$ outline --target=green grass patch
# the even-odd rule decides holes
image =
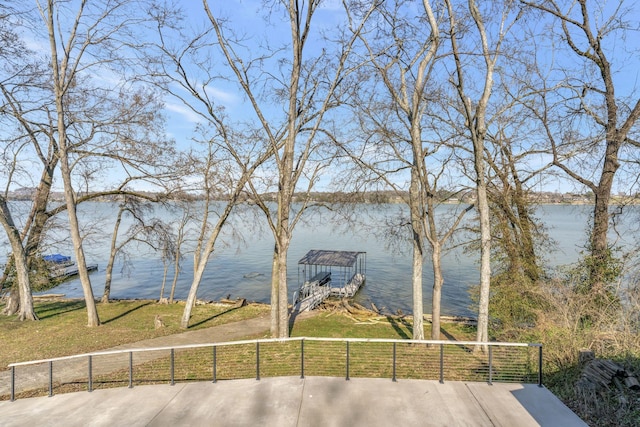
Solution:
[[[184,307],[182,303],[167,305],[144,300],[116,301],[106,304],[96,304],[102,324],[98,327],[92,328],[87,327],[87,317],[84,300],[56,300],[35,303],[35,311],[41,320],[33,322],[21,322],[12,317],[0,316],[0,340],[3,344],[3,350],[0,354],[0,369],[6,369],[8,364],[18,362],[64,356],[102,350],[116,346],[167,335],[184,332],[180,327],[180,321]],[[250,304],[244,307],[236,308],[220,305],[209,304],[195,306],[192,313],[189,330],[200,329],[254,317],[268,313],[268,306],[261,304]],[[166,326],[155,330],[154,319],[158,314]]]
[[[357,338],[411,339],[413,335],[413,325],[411,317],[380,316],[374,315],[357,318],[342,314],[327,312],[295,322],[290,332],[291,337]],[[441,328],[442,339],[475,340],[475,328],[459,323],[442,323]],[[425,321],[424,328],[424,335],[427,340],[431,335],[431,325]]]

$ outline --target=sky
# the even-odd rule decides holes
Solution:
[[[259,0],[241,0],[243,1],[208,2],[215,13],[228,19],[229,26],[239,33],[247,35],[243,45],[239,48],[254,56],[261,51],[261,47],[268,42],[272,47],[287,43],[289,36],[289,25],[282,14],[271,13],[269,20],[265,18],[265,3],[278,3]],[[618,37],[610,38],[616,73],[616,82],[617,94],[638,97],[638,82],[640,78],[640,38],[637,30],[639,25],[640,7],[632,2],[627,2],[632,8],[626,16],[630,21],[630,25],[636,29],[625,38]],[[174,139],[180,147],[185,148],[192,144],[193,130],[196,125],[202,122],[201,118],[179,101],[167,96],[164,100],[164,109],[167,119],[166,128],[168,135]],[[255,120],[255,114],[248,105],[246,98],[233,81],[219,81],[206,86],[206,93],[220,105],[224,107],[226,114],[234,121]],[[314,24],[319,29],[330,33],[336,25],[344,20],[341,1],[332,0],[324,2],[314,19]],[[203,28],[208,24],[200,0],[179,2],[186,15],[184,26],[185,33]],[[548,178],[537,186],[539,190],[567,192],[576,188],[572,182],[553,178]],[[46,41],[28,35],[25,39],[30,48],[37,52],[47,52],[48,47]],[[555,57],[549,53],[542,55],[541,59],[560,63],[572,60],[570,55]],[[602,8],[603,16],[607,16],[618,2],[593,2]],[[106,69],[101,69],[98,77],[108,84],[109,79],[118,79]],[[267,60],[264,64],[269,64],[270,68],[263,68],[263,73],[278,74],[277,65]],[[282,106],[274,104],[265,108],[275,116]],[[312,39],[310,48],[317,51],[323,47],[320,42]],[[540,156],[538,161],[541,166],[548,161],[548,156]],[[595,17],[593,21],[598,22],[605,18]],[[219,69],[224,70],[223,60]],[[545,25],[543,19],[537,25]],[[330,181],[326,179],[322,183],[326,184]]]

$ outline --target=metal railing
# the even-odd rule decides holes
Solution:
[[[10,400],[15,400],[18,392],[28,396],[48,394],[53,397],[54,391],[65,392],[122,386],[132,387],[136,384],[151,384],[219,380],[284,376],[320,376],[376,378],[405,379],[423,379],[459,381],[536,383],[542,387],[542,344],[459,341],[323,338],[298,337],[300,338],[250,340],[218,343],[106,351],[10,364]]]

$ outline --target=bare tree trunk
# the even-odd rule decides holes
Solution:
[[[192,310],[195,305],[198,289],[205,271],[209,258],[214,250],[217,239],[232,210],[243,187],[251,172],[247,171],[236,185],[234,189],[234,193],[230,201],[227,203],[216,224],[211,231],[209,236],[203,249],[194,255],[199,261],[197,265],[194,265],[194,275],[187,298],[181,321],[181,328],[185,329],[188,328]]]
[[[441,305],[442,289],[444,281],[441,262],[442,260],[441,247],[438,241],[437,243],[432,246],[432,258],[434,281],[432,295],[432,321],[431,340],[440,340],[441,320]]]
[[[617,148],[612,147],[613,144],[609,144],[607,148],[603,169],[598,185],[593,189],[595,198],[595,202],[593,214],[593,227],[591,236],[590,249],[593,259],[590,265],[590,279],[591,291],[596,295],[603,294],[607,291],[607,287],[609,280],[607,280],[607,271],[610,267],[611,256],[610,249],[608,242],[609,214],[609,208],[614,176],[619,166],[617,158]]]
[[[61,157],[61,169],[65,186],[65,196],[69,218],[71,235],[74,246],[74,252],[79,276],[83,290],[87,313],[88,321],[87,326],[91,327],[95,327],[100,325],[95,299],[86,263],[76,208],[68,164],[68,160],[65,153]]]
[[[166,281],[168,270],[168,263],[165,259],[163,262],[164,263],[163,270],[163,275],[160,293],[159,300],[161,303],[164,297],[164,293]]]
[[[491,230],[484,157],[485,139],[487,131],[486,114],[494,83],[493,78],[497,61],[501,54],[501,46],[514,23],[519,19],[522,11],[518,12],[511,22],[506,22],[510,15],[509,10],[514,6],[510,3],[505,3],[499,23],[500,33],[493,38],[489,36],[483,17],[475,0],[468,0],[468,9],[475,27],[484,69],[467,70],[468,66],[462,61],[458,35],[458,24],[451,1],[444,0],[448,11],[451,35],[450,39],[455,66],[455,78],[451,80],[458,94],[462,114],[467,132],[472,145],[476,195],[480,226],[480,292],[478,312],[478,322],[476,340],[480,342],[488,342],[489,299],[491,272]],[[470,73],[472,77],[477,79],[480,72],[482,91],[474,105],[468,93],[465,73]],[[484,345],[476,349],[484,349]]]
[[[354,72],[345,70],[347,55],[356,41],[361,27],[356,28],[353,21],[349,20],[349,39],[336,50],[339,58],[333,76],[326,76],[326,70],[315,68],[319,64],[332,64],[325,51],[311,58],[307,67],[303,60],[303,52],[307,41],[314,35],[311,30],[312,17],[320,5],[318,1],[283,0],[279,2],[289,20],[291,46],[285,50],[289,55],[285,56],[272,50],[265,54],[259,62],[238,56],[232,42],[224,36],[220,23],[211,12],[207,0],[203,0],[203,5],[217,36],[218,44],[239,84],[252,106],[263,133],[262,138],[268,142],[268,150],[273,157],[278,176],[277,187],[277,212],[273,213],[258,190],[249,182],[250,187],[258,205],[265,215],[274,238],[274,248],[271,290],[271,331],[274,336],[287,337],[289,333],[288,323],[287,278],[287,254],[295,224],[305,210],[305,205],[293,216],[292,209],[293,194],[301,177],[308,180],[307,193],[318,178],[317,171],[323,167],[317,165],[311,173],[307,163],[316,146],[315,137],[319,134],[325,113],[342,102],[337,90],[347,73]],[[281,120],[276,124],[264,114],[260,102],[266,87],[273,89],[273,95],[285,105]],[[261,69],[257,80],[253,80],[254,65],[278,57],[281,75],[267,77]],[[375,4],[361,17],[366,20]],[[270,101],[266,108],[273,108]]]
[[[414,164],[411,172],[410,201],[410,210],[412,229],[412,281],[413,303],[413,332],[412,336],[414,340],[424,340],[424,327],[423,316],[424,312],[423,303],[423,270],[424,256],[423,252],[424,248],[423,241],[424,231],[422,227],[423,209],[420,202],[422,199],[420,196],[420,180],[418,171]]]
[[[16,285],[10,288],[8,297],[7,298],[5,306],[2,312],[3,315],[10,316],[17,314],[20,308],[19,295],[18,286]]]
[[[124,208],[120,207],[114,227],[111,239],[109,260],[108,261],[105,272],[105,282],[103,294],[101,299],[101,303],[109,303],[110,294],[113,268],[117,251],[117,241],[118,233],[122,218]]]
[[[278,279],[279,283],[278,292],[278,338],[285,338],[289,337],[289,323],[288,300],[287,273],[287,264],[286,259],[288,251],[288,241],[286,244],[286,249],[279,251],[278,274]]]
[[[16,272],[16,283],[14,283],[13,288],[17,288],[19,297],[19,307],[17,307],[17,316],[20,321],[27,320],[38,320],[34,310],[28,271],[27,257],[22,242],[20,235],[14,223],[5,198],[0,196],[0,221],[4,228],[9,239],[13,254],[12,257]],[[7,314],[15,314],[14,307],[7,303]]]
[[[483,177],[477,183],[477,188],[478,198],[477,202],[480,221],[481,243],[480,270],[480,291],[476,341],[485,342],[489,341],[488,333],[489,311],[489,298],[491,274],[491,266],[490,262],[491,250],[491,245],[490,222],[486,186],[483,175],[478,175]],[[483,173],[484,167],[483,166],[476,173]],[[484,161],[481,154],[481,161]]]
[[[180,244],[176,251],[174,262],[174,274],[171,288],[170,293],[169,302],[171,305],[174,301],[175,292],[178,279],[181,267],[180,266]]]
[[[279,255],[278,245],[275,243],[272,258],[271,286],[270,301],[270,331],[272,337],[280,337],[280,328],[279,315],[280,311],[279,306],[280,306],[279,295]]]
[[[181,328],[185,329],[188,328],[192,309],[195,305],[196,300],[197,296],[197,291],[203,275],[206,268],[207,262],[208,257],[202,257],[195,271],[193,281],[188,294],[183,313],[181,320]]]

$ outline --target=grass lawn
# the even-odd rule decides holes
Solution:
[[[70,355],[101,350],[146,339],[183,332],[179,325],[184,305],[180,303],[168,305],[144,300],[116,301],[106,304],[96,304],[102,325],[94,328],[87,327],[87,318],[84,300],[56,300],[35,303],[35,311],[41,320],[20,322],[13,317],[0,316],[0,339],[3,349],[0,353],[0,369],[6,369],[8,364],[18,362]],[[239,308],[212,304],[194,306],[189,330],[205,328],[267,314],[269,310],[268,306],[261,304],[252,304]],[[162,328],[155,329],[154,319],[158,314],[166,325]]]
[[[95,328],[88,328],[84,300],[57,300],[35,302],[36,313],[41,320],[34,322],[19,322],[13,317],[0,316],[0,340],[3,344],[3,350],[0,354],[0,369],[4,369],[11,363],[77,354],[107,349],[119,345],[161,336],[184,332],[179,326],[184,305],[180,303],[168,305],[145,300],[115,301],[108,304],[96,304],[102,325]],[[333,312],[322,312],[314,316],[297,319],[291,330],[291,336],[410,339],[412,335],[411,318],[386,317],[371,315],[364,315],[357,318]],[[269,306],[264,304],[252,304],[239,308],[213,304],[194,306],[189,331],[269,314]],[[452,323],[443,325],[443,336],[464,340],[473,339],[474,333],[471,327]],[[154,319],[156,314],[160,316],[166,326],[155,330]],[[425,323],[425,336],[430,337],[430,325]]]

